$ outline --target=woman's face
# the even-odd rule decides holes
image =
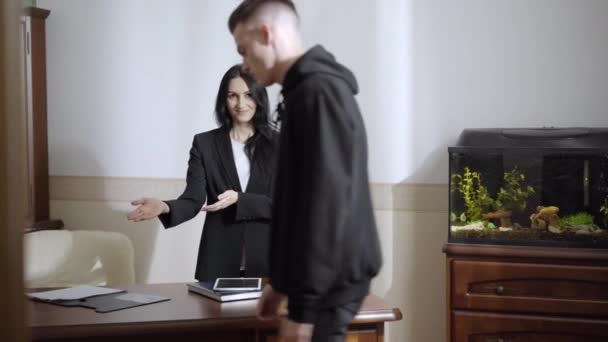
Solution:
[[[249,123],[252,119],[256,110],[256,103],[245,81],[240,76],[232,79],[229,83],[226,102],[227,110],[231,117],[234,124],[240,124]]]

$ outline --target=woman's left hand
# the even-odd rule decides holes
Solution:
[[[201,211],[213,212],[221,210],[232,205],[238,201],[238,193],[232,190],[227,190],[218,196],[218,201],[210,205],[203,206]]]

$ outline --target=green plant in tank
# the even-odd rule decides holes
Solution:
[[[535,190],[530,186],[525,184],[525,175],[516,167],[509,171],[504,173],[504,186],[499,189],[495,203],[495,207],[499,210],[503,210],[524,211],[527,205],[527,200],[529,196],[535,193]]]
[[[451,185],[452,191],[459,191],[462,195],[465,203],[466,211],[465,209],[466,218],[471,222],[481,220],[481,215],[493,206],[494,200],[489,195],[486,187],[483,185],[480,173],[472,170],[465,166],[463,174],[453,174],[451,178],[452,186]]]
[[[565,216],[565,217],[561,218],[560,224],[562,228],[569,226],[590,225],[592,225],[594,219],[592,215],[588,213],[584,212],[580,212],[575,214]]]
[[[603,220],[604,228],[608,228],[608,195],[604,200],[603,204],[602,205],[599,210],[601,214],[603,214],[604,215]]]

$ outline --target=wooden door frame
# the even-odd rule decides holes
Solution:
[[[20,17],[23,4],[22,0],[2,0],[0,4],[0,196],[0,273],[2,277],[0,285],[0,341],[27,341],[27,333],[23,294],[23,252],[22,241],[27,209],[30,205],[27,201],[27,188],[26,177],[27,167],[26,132],[24,96],[24,82],[21,71],[24,66],[20,33]]]

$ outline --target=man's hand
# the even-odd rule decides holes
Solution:
[[[314,328],[314,324],[304,323],[300,323],[292,321],[287,319],[283,319],[280,326],[279,335],[279,341],[284,342],[310,342]]]
[[[273,290],[272,286],[268,284],[264,288],[261,297],[258,302],[257,309],[257,317],[262,320],[266,320],[278,318],[278,311],[281,304],[285,299],[286,301],[286,296]]]
[[[221,210],[227,207],[232,205],[238,201],[238,193],[232,190],[227,190],[218,196],[218,201],[210,205],[204,206],[202,207],[201,211],[206,211],[213,212]]]
[[[127,215],[128,220],[136,222],[147,220],[154,218],[163,213],[168,213],[170,210],[169,206],[164,202],[154,198],[141,198],[131,202],[132,205],[137,205],[138,207]]]

